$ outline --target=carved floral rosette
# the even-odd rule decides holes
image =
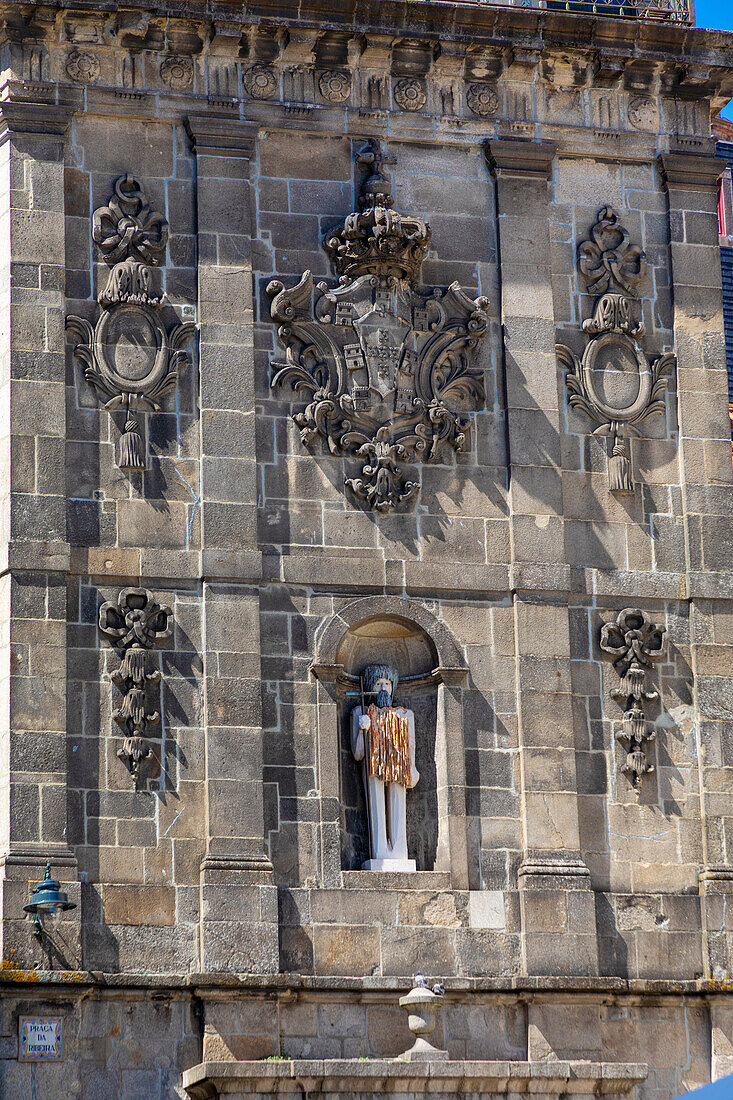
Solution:
[[[599,647],[614,658],[614,666],[620,677],[620,685],[609,693],[624,709],[620,730],[616,734],[617,739],[626,746],[626,761],[621,770],[630,776],[637,796],[644,775],[655,771],[647,759],[644,745],[656,739],[656,732],[650,726],[645,713],[645,703],[659,699],[659,692],[647,686],[647,670],[663,659],[666,653],[665,627],[654,624],[646,612],[635,608],[625,608],[617,614],[616,621],[602,625]]]
[[[187,360],[184,346],[194,334],[195,326],[187,322],[167,328],[160,313],[166,304],[165,296],[153,293],[154,269],[167,246],[168,225],[162,215],[150,209],[139,182],[128,174],[117,179],[109,203],[94,212],[92,236],[111,268],[105,288],[98,296],[101,312],[95,324],[83,317],[69,316],[66,322],[67,331],[77,340],[73,354],[84,366],[86,379],[96,390],[108,411],[122,406],[126,414],[124,430],[119,442],[117,464],[120,469],[131,471],[145,469],[145,453],[137,416],[139,409],[160,410],[159,398],[174,386],[179,372]]]
[[[99,629],[114,644],[121,656],[120,666],[112,674],[111,679],[123,692],[122,704],[113,711],[112,717],[127,734],[117,754],[133,776],[137,787],[145,780],[155,757],[146,736],[150,727],[156,727],[160,721],[159,710],[147,712],[147,685],[160,683],[161,671],[148,669],[148,652],[156,645],[168,639],[172,633],[172,612],[169,607],[159,605],[150,590],[130,587],[120,590],[116,601],[103,602],[99,610]]]
[[[641,435],[638,426],[651,416],[665,411],[666,373],[674,367],[675,357],[667,352],[651,362],[639,342],[645,331],[643,323],[634,320],[637,289],[645,274],[644,252],[632,243],[613,208],[603,207],[588,239],[579,244],[578,261],[581,274],[588,280],[590,293],[597,294],[592,318],[584,321],[582,329],[590,338],[581,358],[565,345],[557,345],[558,360],[565,370],[570,407],[580,409],[597,425],[592,434],[610,436],[609,489],[615,493],[634,492],[628,438]]]
[[[362,472],[345,478],[345,485],[374,511],[385,512],[414,498],[420,483],[408,477],[403,464],[441,461],[444,443],[458,453],[468,448],[470,413],[483,398],[483,373],[472,361],[474,349],[487,332],[487,298],[472,299],[456,283],[444,289],[417,286],[414,280],[429,246],[430,229],[421,219],[395,211],[389,182],[382,171],[386,160],[376,142],[370,142],[357,159],[372,170],[362,189],[362,210],[349,215],[341,228],[328,235],[324,246],[341,278],[337,287],[314,283],[308,270],[293,288],[275,279],[267,288],[272,297],[271,316],[279,324],[278,337],[286,350],[285,359],[273,362],[272,388],[286,385],[309,400],[292,415],[305,445],[322,438],[332,454],[359,459]]]

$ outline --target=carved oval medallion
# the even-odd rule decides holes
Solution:
[[[181,56],[172,56],[165,59],[160,67],[160,76],[164,83],[173,90],[179,90],[189,87],[193,81],[193,63],[191,57]]]
[[[616,333],[604,333],[588,344],[583,361],[584,382],[588,392],[598,409],[611,421],[631,421],[647,406],[650,397],[652,384],[652,372],[648,361],[634,340],[627,336]]]
[[[266,65],[256,64],[246,70],[243,76],[244,88],[253,99],[264,100],[269,99],[278,91],[278,79],[273,68]]]
[[[98,80],[100,73],[100,62],[94,55],[86,51],[74,50],[69,54],[66,64],[66,71],[68,76],[77,83],[86,84],[93,84]]]
[[[394,98],[397,104],[404,110],[412,112],[420,110],[424,107],[427,101],[427,94],[421,81],[414,78],[404,78],[397,81],[394,87]]]
[[[148,306],[129,302],[107,312],[100,317],[95,334],[95,350],[101,374],[111,390],[117,390],[122,393],[143,394],[156,388],[168,370],[168,351],[166,333],[156,313]]]
[[[497,91],[494,86],[487,84],[474,83],[469,86],[466,97],[467,104],[472,113],[480,117],[490,117],[497,113],[499,103]]]
[[[324,99],[336,104],[341,104],[347,102],[351,93],[351,77],[349,73],[341,70],[328,70],[321,73],[319,80],[319,90]]]

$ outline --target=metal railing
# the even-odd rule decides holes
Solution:
[[[693,23],[692,0],[468,0],[475,3],[488,6],[526,8],[568,12],[573,14],[606,16],[640,20],[657,20],[690,25]]]

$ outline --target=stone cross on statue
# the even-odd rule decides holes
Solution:
[[[406,791],[417,784],[420,776],[415,767],[415,732],[413,711],[391,705],[398,680],[398,670],[386,665],[370,665],[362,673],[362,703],[353,710],[351,717],[351,748],[355,759],[362,763],[367,806],[370,850],[370,859],[363,864],[364,870],[415,871],[416,862],[408,858],[406,823]],[[366,705],[366,696],[374,700]]]

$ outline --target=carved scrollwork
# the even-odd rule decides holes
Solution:
[[[117,179],[109,204],[94,211],[92,237],[112,267],[105,288],[97,298],[102,311],[95,325],[83,317],[69,316],[66,322],[67,331],[77,340],[73,354],[85,367],[85,377],[101,397],[107,410],[123,407],[126,413],[125,427],[119,443],[117,459],[118,468],[131,471],[145,469],[144,447],[137,418],[138,411],[144,408],[159,411],[158,399],[174,386],[179,372],[186,362],[184,346],[194,334],[196,328],[190,323],[177,324],[168,329],[159,314],[167,299],[153,290],[153,271],[165,251],[168,238],[168,224],[163,216],[149,208],[139,182],[128,174]]]
[[[634,492],[628,439],[641,436],[637,426],[650,417],[665,410],[666,373],[675,366],[675,357],[667,352],[651,362],[638,341],[645,333],[644,324],[635,319],[634,297],[646,271],[642,248],[630,243],[629,236],[612,207],[603,207],[589,237],[578,246],[578,262],[580,271],[588,281],[590,293],[597,294],[593,316],[584,322],[582,328],[590,339],[580,359],[570,348],[559,344],[556,349],[560,364],[565,368],[569,405],[582,411],[597,425],[592,434],[610,436],[609,488],[612,493]]]
[[[580,270],[589,282],[589,294],[598,295],[611,291],[634,295],[645,274],[645,255],[640,246],[631,245],[628,232],[621,224],[619,216],[612,207],[606,206],[599,210],[598,219],[590,231],[590,238],[580,243],[578,250]]]
[[[646,717],[643,704],[659,699],[659,692],[647,687],[646,670],[663,659],[666,653],[665,627],[653,623],[648,615],[640,609],[626,608],[619,613],[615,621],[602,626],[600,638],[600,648],[614,658],[614,665],[621,679],[619,686],[610,693],[625,709],[617,739],[626,746],[627,758],[621,770],[630,776],[637,795],[644,775],[654,771],[654,766],[648,763],[644,746],[657,738]]]
[[[156,265],[166,248],[168,240],[168,224],[163,215],[152,210],[147,203],[141,186],[135,178],[128,173],[115,181],[113,194],[107,204],[94,211],[92,237],[109,264],[115,264],[119,261],[131,258],[145,264]]]
[[[160,715],[158,711],[147,712],[147,685],[160,683],[161,675],[158,669],[148,670],[148,653],[156,645],[168,639],[172,633],[172,612],[169,607],[159,605],[148,589],[130,587],[120,590],[116,601],[103,602],[99,610],[99,629],[114,644],[121,656],[120,667],[112,673],[111,679],[123,692],[122,704],[113,711],[112,718],[125,730],[126,735],[117,755],[125,764],[139,786],[147,777],[148,767],[155,757],[146,738],[147,728],[159,725]]]
[[[272,388],[287,385],[310,400],[292,416],[306,445],[322,437],[331,453],[362,460],[361,476],[345,477],[345,485],[374,511],[384,512],[415,497],[420,483],[407,477],[402,464],[439,461],[444,443],[460,453],[469,445],[470,412],[483,397],[482,371],[472,363],[472,353],[488,330],[487,298],[471,299],[456,283],[445,289],[420,287],[413,283],[430,243],[430,229],[421,219],[394,211],[390,185],[383,172],[386,159],[374,140],[360,152],[357,160],[371,171],[362,189],[362,210],[348,216],[343,227],[329,234],[324,245],[341,277],[337,288],[320,282],[316,287],[308,270],[293,288],[275,279],[268,285],[272,319],[279,323],[278,336],[287,351],[284,361],[273,362]]]

